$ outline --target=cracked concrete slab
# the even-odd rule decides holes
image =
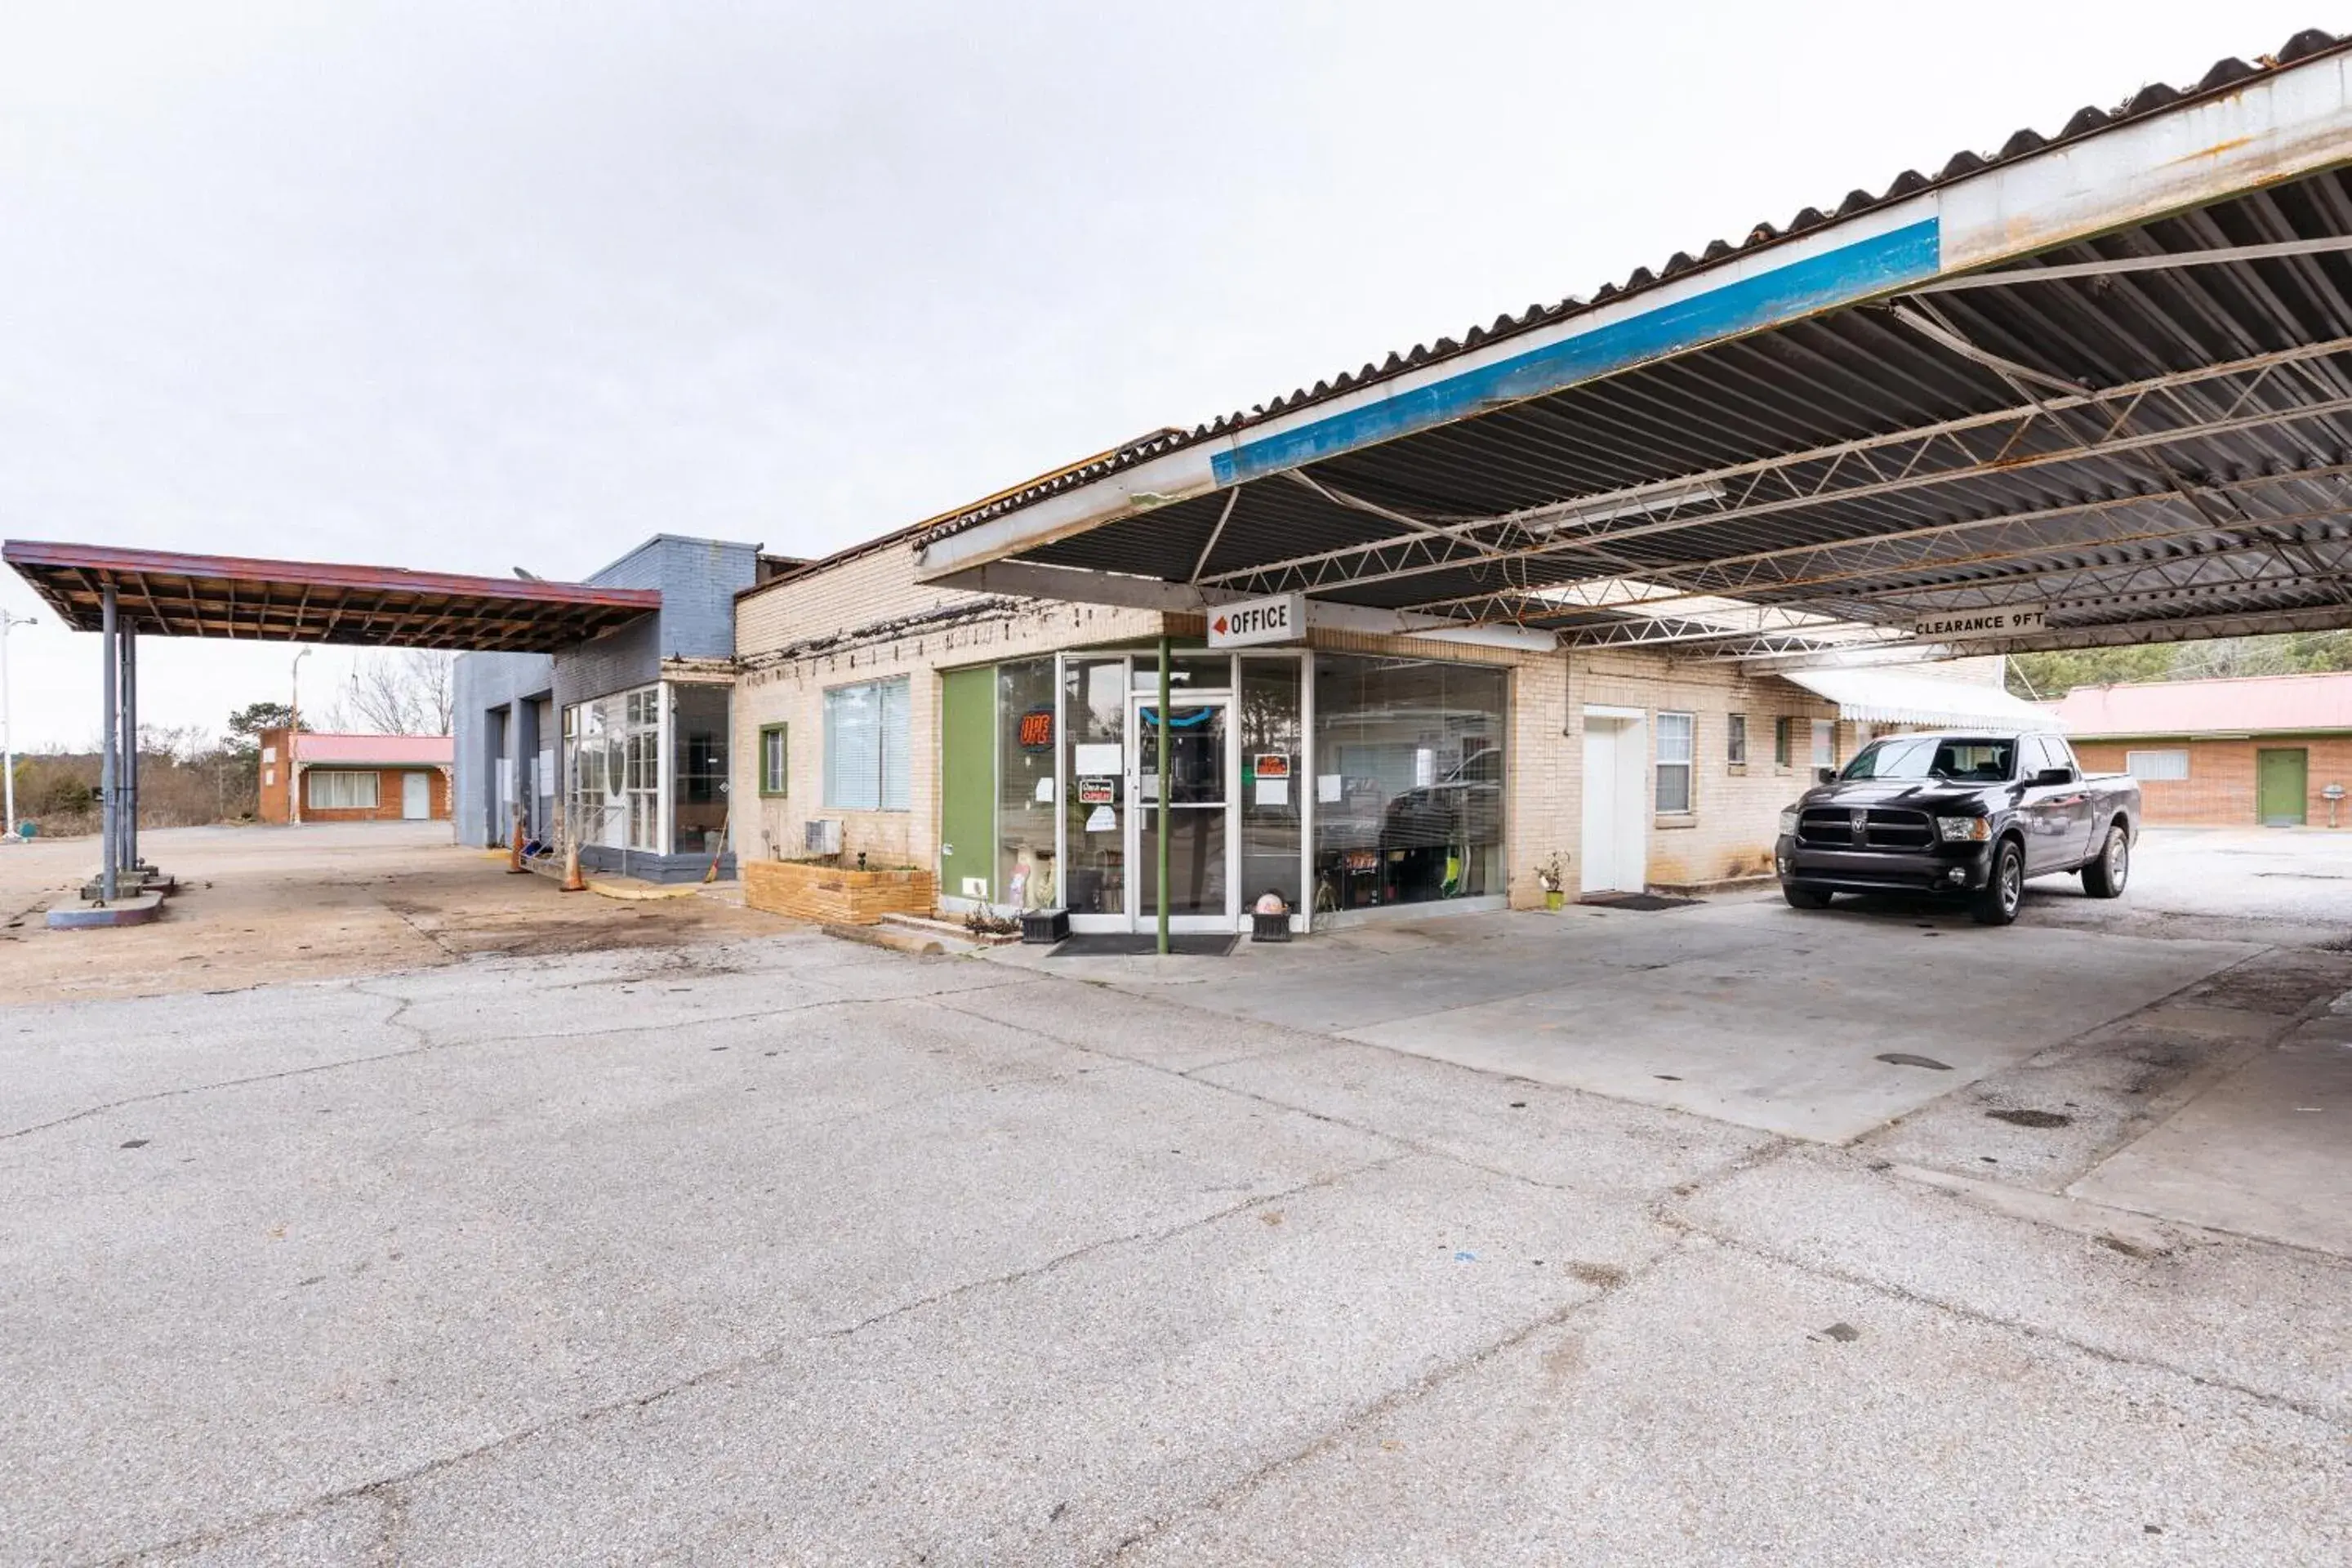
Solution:
[[[1663,1251],[1671,1237],[1643,1220],[1440,1162],[1412,1157],[1357,1170],[1160,1237],[1101,1248],[1072,1263],[913,1310],[825,1347],[788,1346],[771,1363],[597,1421],[571,1424],[406,1484],[404,1563],[479,1564],[698,1555],[697,1543],[719,1540],[737,1561],[1082,1561],[1108,1552],[1165,1500],[1210,1495],[1413,1380],[1436,1375],[1598,1294]]]
[[[2340,1429],[2312,1416],[2149,1367],[2127,1365],[1698,1240],[1604,1299],[1261,1471],[1211,1503],[1160,1513],[1116,1560],[1123,1563],[1633,1562],[1884,1564],[1889,1563],[2336,1562],[2352,1548]]]
[[[1,1562],[144,1558],[171,1563],[632,1561],[1528,1561],[2326,1560],[2344,1555],[2345,1262],[2057,1192],[2124,1148],[2193,1179],[2196,1163],[2158,1138],[2285,1037],[2340,1039],[2352,1014],[2297,1024],[2344,989],[2345,954],[2269,952],[2195,980],[2216,947],[2192,921],[2145,943],[2061,931],[2128,984],[2094,986],[2074,1036],[2037,1047],[1990,1003],[1945,1014],[1944,1071],[1895,1063],[1868,997],[1891,993],[1900,963],[1931,966],[1976,940],[1937,919],[1811,920],[1755,899],[1674,912],[1470,917],[1076,981],[1003,960],[912,959],[782,928],[519,933],[477,910],[403,917],[436,931],[434,967],[215,995],[0,1008],[0,1108],[57,1123],[0,1139]],[[1615,985],[1618,1003],[1577,1025],[1627,1053],[1683,1051],[1694,1017],[1728,1034],[1699,1052],[1791,1036],[1723,1005],[1767,962],[1845,995],[1811,1031],[1828,1075],[1864,1059],[1941,1098],[1849,1149],[1298,1027],[1373,1004],[1398,1024],[1458,1006]],[[2138,1011],[2100,1012],[2152,986],[2147,949],[2166,949],[2187,988]],[[2282,1112],[2246,1081],[2232,1125],[2259,1134]],[[1986,932],[1979,972],[2046,938]],[[2064,1091],[2068,1122],[1996,1121]],[[2343,1157],[2318,1144],[2294,1155],[2331,1180]]]
[[[2158,1223],[2097,1205],[2029,1193],[2030,1209],[2012,1202],[2018,1189],[1947,1180],[1831,1151],[1807,1151],[1734,1174],[1668,1211],[1707,1234],[1786,1263],[2123,1358],[2221,1384],[2352,1426],[2352,1260],[2284,1253],[2219,1233]]]

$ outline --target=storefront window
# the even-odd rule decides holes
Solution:
[[[683,684],[670,687],[671,737],[674,769],[672,787],[673,849],[675,853],[713,857],[719,852],[728,822],[730,688],[718,685]]]
[[[1065,797],[1066,863],[1062,868],[1066,908],[1074,914],[1122,914],[1125,910],[1124,815],[1129,805],[1123,797],[1127,664],[1123,658],[1085,659],[1074,657],[1065,659],[1062,714],[1071,784]]]
[[[614,694],[568,708],[565,718],[569,814],[578,842],[583,846],[653,852],[659,846],[659,687],[648,687],[638,690]]]
[[[1303,668],[1297,659],[1242,659],[1238,710],[1241,742],[1242,894],[1244,910],[1268,892],[1278,893],[1289,910],[1301,909],[1301,786],[1307,782],[1302,742],[1300,691]]]
[[[1321,655],[1316,658],[1314,787],[1316,795],[1315,909],[1321,912],[1502,893],[1506,674],[1482,667],[1415,659]]]
[[[1058,890],[1055,856],[1058,729],[1055,711],[1053,661],[1048,658],[999,666],[996,669],[998,886],[1006,902],[1023,910],[1054,907]]]

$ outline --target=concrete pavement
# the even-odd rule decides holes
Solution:
[[[2293,1247],[2233,1231],[2251,1213],[2200,1213],[2154,1181],[2311,1089],[2290,1063],[2352,983],[2352,958],[2317,949],[2062,931],[2122,976],[2072,1036],[2011,1040],[1999,1007],[1954,1004],[1931,1098],[1842,1143],[1518,1076],[1216,1007],[1229,992],[1165,968],[1110,985],[985,960],[912,958],[769,927],[242,990],[0,1008],[0,1562],[311,1563],[2337,1562],[2352,1552],[2352,1268],[2325,1233]],[[1769,905],[1592,920],[1589,983],[1706,996],[1700,978],[1784,952]],[[1559,990],[1561,925],[1538,916],[1374,934],[1402,990],[1439,949],[1500,997]],[[1850,995],[1958,944],[1886,916],[1811,956]],[[2279,1146],[2315,1212],[2347,1173],[2320,1133]],[[1638,1020],[1633,989],[1591,1016],[1613,1036]],[[1811,1033],[1840,1061],[1866,1029]],[[2179,950],[2169,988],[2139,946]]]

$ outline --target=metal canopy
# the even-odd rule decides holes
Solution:
[[[73,630],[101,630],[105,589],[115,588],[121,624],[134,634],[466,650],[550,652],[661,608],[659,591],[413,572],[393,568],[195,555],[29,541],[8,541],[0,552]]]
[[[916,541],[928,581],[1182,609],[1264,594],[1306,592],[1314,621],[1444,636],[1535,635],[1568,647],[1638,647],[1700,658],[1853,661],[2352,626],[2352,174],[2347,44],[2306,34],[2262,68],[2227,60],[2190,94],[2148,89],[2118,111],[2084,110],[2054,143],[2021,132],[1991,163],[1964,154],[1934,181],[1908,174],[1885,195],[1690,258],[1588,305],[1572,300],[1186,434],[1161,437],[949,520]],[[1998,608],[2040,612],[2040,626],[1955,646],[1913,633],[1920,620]]]

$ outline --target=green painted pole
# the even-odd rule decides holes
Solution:
[[[1158,836],[1156,847],[1158,900],[1157,921],[1157,952],[1163,956],[1170,952],[1170,847],[1171,819],[1170,805],[1171,727],[1171,639],[1164,635],[1159,641],[1159,686],[1157,716],[1157,797]]]

